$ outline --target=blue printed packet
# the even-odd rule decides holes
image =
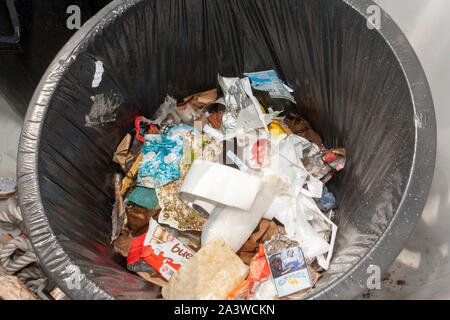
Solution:
[[[312,282],[306,262],[301,247],[291,247],[272,255],[268,255],[266,250],[266,256],[269,266],[274,284],[279,298],[284,297],[289,295],[312,287]]]
[[[258,90],[265,91],[269,93],[272,98],[278,98],[290,100],[292,103],[296,104],[295,98],[293,97],[291,93],[293,90],[286,85],[284,83],[277,75],[276,71],[272,70],[268,70],[266,71],[257,72],[249,73],[244,73],[251,81],[252,87]]]
[[[180,175],[179,167],[183,152],[183,138],[181,137],[169,138],[162,135],[146,135],[145,137],[146,141],[143,147],[143,157],[139,167],[138,186],[141,186],[149,188],[159,188],[172,181],[179,179]]]

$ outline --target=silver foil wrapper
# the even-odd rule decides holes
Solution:
[[[224,95],[225,103],[226,108],[223,117],[221,129],[222,133],[225,134],[231,133],[235,131],[237,127],[237,121],[239,113],[241,110],[249,106],[251,102],[242,85],[240,78],[226,78],[219,75],[218,78],[218,82],[221,87],[222,91]]]
[[[279,232],[273,236],[271,240],[267,241],[264,245],[264,249],[266,253],[267,256],[272,256],[270,255],[276,254],[282,251],[292,247],[298,247],[299,245],[298,241],[294,240],[291,239],[284,235],[280,232]]]

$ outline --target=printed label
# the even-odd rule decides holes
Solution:
[[[145,237],[143,250],[142,251],[141,256],[147,263],[161,274],[165,279],[169,280],[172,275],[177,271],[186,260],[191,258],[195,253],[195,252],[171,235],[154,220],[151,218],[148,231]]]
[[[302,251],[300,247],[293,247],[272,255],[267,258],[274,283],[279,297],[283,297],[302,290],[310,288],[312,286],[312,282],[309,273]]]

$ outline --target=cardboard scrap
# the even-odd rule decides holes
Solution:
[[[250,237],[242,246],[238,252],[239,257],[248,265],[250,264],[251,260],[257,253],[259,249],[259,245],[271,239],[273,235],[279,232],[285,233],[284,227],[278,225],[274,222],[266,219],[262,219],[258,227],[254,233]]]
[[[127,257],[130,251],[132,243],[132,237],[131,232],[127,229],[123,229],[122,232],[117,239],[113,242],[114,250],[119,254],[124,257]]]
[[[298,117],[287,122],[287,125],[290,130],[295,134],[305,138],[310,141],[318,145],[322,145],[322,140],[320,136],[314,131],[308,121],[302,118]]]
[[[128,227],[132,233],[132,234],[136,235],[145,232],[148,227],[150,219],[158,214],[160,210],[158,206],[153,210],[137,205],[133,205],[127,208],[127,215]]]
[[[212,90],[205,91],[200,93],[194,94],[184,98],[182,103],[177,106],[182,109],[183,108],[187,106],[188,104],[192,106],[200,109],[213,102],[217,100],[218,95],[217,93],[217,89],[210,89]]]
[[[132,138],[130,134],[127,134],[118,146],[113,156],[113,162],[114,162],[120,165],[123,170],[126,171],[125,166],[126,168],[126,162],[128,157],[129,149],[131,144]]]

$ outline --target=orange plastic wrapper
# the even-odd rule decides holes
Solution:
[[[215,129],[220,130],[222,122],[222,118],[224,113],[223,112],[219,112],[211,115],[207,118],[208,120]]]
[[[255,294],[255,290],[261,281],[265,280],[270,276],[270,272],[269,265],[266,258],[263,245],[261,243],[259,246],[259,250],[256,254],[252,259],[250,263],[250,269],[249,274],[246,280],[244,281],[237,287],[228,295],[228,300],[248,300],[251,294]]]

